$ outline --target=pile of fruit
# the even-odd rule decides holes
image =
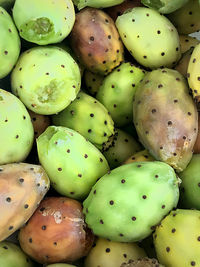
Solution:
[[[36,0],[0,0],[0,178],[0,267],[132,267],[200,267],[200,124],[197,119],[200,108],[200,41],[189,34],[200,31],[200,0]]]

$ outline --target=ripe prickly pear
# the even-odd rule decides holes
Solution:
[[[28,109],[29,115],[30,115],[34,130],[34,134],[35,138],[39,137],[45,130],[50,124],[50,118],[47,116],[39,114],[37,114],[29,110]]]
[[[124,164],[128,164],[134,162],[150,161],[154,161],[155,159],[149,154],[147,150],[143,150],[141,151],[136,153],[127,159],[126,160],[124,163]]]
[[[75,13],[73,4],[71,0],[59,0],[55,1],[47,0],[44,3],[39,0],[28,0],[30,1],[22,0],[16,0],[13,9],[13,17],[16,25],[19,31],[21,37],[30,42],[32,42],[40,45],[44,45],[61,42],[62,40],[66,38],[72,29],[75,19]]]
[[[160,225],[156,229],[154,236],[154,242],[158,259],[163,266],[172,267],[183,267],[200,266],[200,245],[199,247],[200,238],[199,234],[200,230],[199,221],[200,215],[200,211],[194,210],[188,210],[178,209],[173,211],[163,219]]]
[[[88,255],[85,260],[84,266],[87,267],[96,267],[100,266],[107,267],[120,267],[123,262],[127,262],[131,259],[133,260],[145,257],[146,255],[145,251],[141,248],[135,243],[128,243],[114,242],[106,239],[98,238],[94,244],[93,248],[90,251]]]
[[[134,162],[120,167],[113,170],[109,173],[103,176],[93,187],[88,197],[83,203],[86,222],[92,230],[94,234],[104,238],[108,238],[113,241],[126,242],[136,242],[150,235],[160,221],[172,208],[176,207],[179,197],[178,180],[174,171],[168,164],[161,162]]]
[[[176,70],[180,73],[186,78],[187,78],[188,68],[188,67],[190,60],[193,50],[193,48],[190,49],[183,54],[182,57],[176,66],[175,69]]]
[[[13,243],[6,241],[2,242],[0,242],[0,266],[3,267],[32,267],[36,266],[30,259],[21,249],[19,246]]]
[[[133,107],[133,111],[134,121],[140,141],[155,159],[166,162],[178,171],[182,171],[187,165],[191,159],[192,155],[192,150],[197,137],[198,121],[198,116],[196,107],[189,93],[187,84],[183,76],[177,71],[169,69],[164,69],[160,70],[155,70],[147,74],[142,82],[136,91]]]
[[[93,243],[94,237],[90,230],[87,227],[84,221],[84,216],[83,216],[81,203],[73,199],[62,197],[49,197],[42,201],[40,205],[27,224],[20,230],[19,237],[20,246],[24,251],[39,263],[71,262],[87,255]]]
[[[96,183],[96,180],[109,171],[109,167],[107,161],[101,152],[92,144],[77,132],[71,129],[64,127],[49,126],[41,136],[37,140],[37,144],[39,159],[42,165],[48,174],[51,181],[52,187],[62,195],[71,197],[75,199],[82,199],[86,198],[90,191],[92,186]]]
[[[59,126],[64,126],[72,129],[78,132],[82,135],[92,143],[99,149],[104,150],[110,146],[112,141],[114,137],[114,123],[111,117],[108,113],[108,111],[99,101],[83,92],[79,92],[77,98],[65,109],[57,115],[52,116],[54,125]]]
[[[61,111],[75,99],[80,89],[81,77],[79,67],[69,53],[60,48],[52,46],[47,47],[35,47],[24,52],[20,57],[12,73],[11,80],[12,92],[19,97],[22,102],[31,110],[36,113],[45,115],[54,114]]]
[[[5,239],[18,229],[30,218],[40,202],[43,198],[49,188],[49,180],[46,174],[41,166],[23,163],[15,164],[8,164],[0,166],[0,196],[1,194],[0,203],[0,213],[2,217],[0,221],[0,241]]]
[[[85,8],[77,13],[76,18],[75,24],[71,33],[71,45],[74,52],[79,60],[86,68],[92,72],[97,73],[104,75],[109,73],[123,61],[123,44],[119,39],[119,35],[114,23],[112,19],[104,12],[98,9],[92,8]]]
[[[12,94],[0,88],[0,115],[1,113],[0,122],[0,130],[1,134],[0,149],[0,164],[4,164],[9,163],[22,161],[26,158],[30,151],[32,147],[34,137],[34,133],[33,128],[30,117],[25,107],[21,101],[16,97]]]
[[[144,259],[135,260],[131,260],[127,263],[129,264],[124,263],[120,266],[123,267],[164,267],[163,265],[159,264],[157,260],[156,259],[148,258],[142,258]]]
[[[0,68],[0,79],[1,79],[8,75],[8,74],[13,68],[19,56],[20,50],[20,45],[21,47],[20,40],[17,30],[12,20],[12,19],[5,9],[0,6],[0,30],[1,34],[0,51],[1,51],[0,56],[0,63],[1,61]]]
[[[74,3],[78,8],[80,10],[86,7],[101,8],[112,7],[116,5],[120,4],[125,0],[73,0]]]
[[[180,43],[178,34],[176,29],[173,25],[167,18],[160,14],[155,10],[143,7],[135,7],[117,18],[116,25],[122,40],[124,44],[132,56],[142,65],[149,68],[154,69],[163,66],[168,67],[172,67],[179,60],[181,55],[180,48]]]
[[[181,48],[181,52],[182,54],[191,49],[192,48],[194,48],[198,43],[199,45],[199,40],[194,37],[193,37],[186,35],[179,35],[180,42]]]
[[[132,113],[133,107],[133,99],[136,89],[140,82],[144,78],[145,73],[142,69],[135,66],[131,63],[124,63],[114,70],[107,76],[106,76],[98,90],[96,98],[107,108],[111,115],[117,127],[123,126],[132,122],[133,117]]]
[[[104,78],[104,76],[97,74],[93,73],[90,71],[86,70],[84,73],[84,79],[87,90],[88,91],[90,95],[95,96],[96,96],[97,93],[99,88],[101,85]]]

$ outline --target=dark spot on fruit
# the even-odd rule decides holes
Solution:
[[[9,230],[12,230],[13,228],[13,226],[9,226]]]
[[[4,54],[7,55],[8,53],[8,51],[4,51]]]
[[[100,158],[100,162],[103,162],[103,160],[104,159]]]
[[[145,195],[143,195],[142,198],[145,199],[148,197]]]
[[[27,204],[25,204],[24,207],[26,209],[30,206]]]
[[[163,86],[164,85],[160,84],[159,83],[158,88],[162,88]]]
[[[137,165],[138,169],[139,168],[143,165]]]
[[[82,174],[78,174],[78,177],[82,177]]]
[[[65,65],[61,65],[62,68],[65,68]]]
[[[131,219],[134,221],[136,221],[136,217],[134,215]]]
[[[170,250],[170,248],[168,247],[166,247],[166,251],[169,252]]]
[[[46,226],[44,225],[40,228],[42,228],[42,230],[46,230]]]
[[[110,248],[106,248],[105,252],[106,250],[106,253],[108,253],[110,252]]]
[[[160,149],[161,150],[164,148],[161,146]]]
[[[111,39],[111,35],[108,35],[108,39]]]
[[[20,138],[19,137],[19,135],[16,135],[16,139]]]
[[[93,194],[96,194],[96,190],[94,190]]]
[[[191,266],[195,266],[196,265],[195,261],[191,261]]]
[[[155,174],[155,178],[158,178],[160,176],[156,175]]]
[[[61,169],[59,166],[58,171],[62,171],[62,167]]]
[[[56,246],[57,246],[57,242],[52,243]]]
[[[162,32],[159,30],[158,29],[157,34],[160,34]]]
[[[198,183],[198,187],[200,187],[200,183]]]
[[[145,55],[142,57],[145,59],[148,57]]]
[[[191,116],[193,114],[190,112],[188,112],[188,115]]]
[[[24,182],[24,179],[23,178],[19,178],[19,182],[22,183]]]
[[[104,124],[107,125],[107,121],[105,119]]]
[[[119,236],[123,237],[124,236],[121,232],[119,235]]]
[[[175,98],[174,103],[177,103],[179,101],[176,99]]]
[[[90,40],[93,41],[94,41],[94,37],[92,36],[90,36]]]
[[[7,246],[3,246],[3,248],[7,250],[9,248]]]
[[[114,201],[112,199],[109,203],[111,204],[109,205],[113,205],[114,203]]]
[[[195,63],[196,62],[196,58],[194,58],[192,62]]]
[[[161,56],[164,56],[166,54],[163,52],[162,51]]]
[[[170,231],[173,233],[177,232],[176,231],[176,229],[174,228]]]
[[[40,211],[42,212],[46,209],[43,207],[39,209],[41,210]]]
[[[152,109],[152,113],[156,113],[156,109]]]
[[[125,183],[125,179],[123,179],[122,178],[121,183]]]
[[[168,125],[171,126],[172,124],[172,122],[170,121],[168,121]]]
[[[100,224],[104,224],[103,220],[102,219],[98,222],[100,222]]]
[[[88,133],[91,133],[93,131],[90,129],[88,129]]]
[[[162,209],[166,208],[165,207],[165,205],[162,205]]]

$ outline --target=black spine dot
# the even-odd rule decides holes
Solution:
[[[105,252],[106,250],[106,253],[108,253],[110,252],[110,248],[106,248]]]

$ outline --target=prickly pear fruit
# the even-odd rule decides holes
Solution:
[[[200,116],[198,113],[198,131],[197,138],[195,144],[193,148],[195,154],[200,154]]]
[[[114,70],[107,76],[106,76],[98,90],[96,98],[107,108],[111,115],[117,127],[123,126],[132,122],[133,117],[132,113],[133,107],[133,99],[136,89],[140,82],[144,78],[145,73],[142,69],[135,66],[131,63],[124,63]]]
[[[0,115],[1,113],[0,122],[0,131],[2,137],[0,143],[0,164],[4,164],[9,163],[22,161],[26,158],[30,151],[32,147],[34,137],[34,133],[33,128],[30,117],[25,107],[21,101],[16,97],[12,94],[0,88]]]
[[[8,74],[13,68],[19,56],[21,43],[20,45],[20,39],[16,28],[12,20],[12,19],[5,9],[0,6],[0,30],[1,34],[0,51],[1,51],[0,56],[0,63],[1,61],[0,68],[0,79],[3,78],[8,75]]]
[[[34,130],[34,134],[35,138],[39,137],[45,130],[50,124],[50,118],[47,116],[39,114],[37,114],[29,110],[28,109],[29,115],[30,115]]]
[[[62,263],[55,263],[57,264],[52,264],[45,266],[48,267],[77,267],[74,265]]]
[[[5,267],[28,267],[33,267],[35,266],[28,256],[23,252],[19,246],[13,243],[6,241],[2,242],[0,242],[0,266]]]
[[[149,154],[147,150],[143,150],[141,151],[136,153],[127,159],[124,163],[124,164],[128,164],[134,162],[150,161],[154,161],[155,159]]]
[[[18,229],[30,218],[40,202],[43,198],[49,188],[49,180],[47,175],[41,166],[24,163],[13,163],[13,164],[0,165],[0,196],[1,194],[0,203],[0,213],[2,217],[0,223],[0,241],[5,239]]]
[[[180,73],[186,78],[187,78],[188,68],[188,67],[190,60],[193,50],[193,48],[191,48],[191,49],[185,52],[182,56],[182,57],[176,66],[175,69]]]
[[[45,115],[54,114],[61,111],[75,99],[80,89],[81,77],[79,67],[69,53],[58,47],[51,46],[49,47],[36,47],[28,50],[21,55],[12,73],[11,80],[12,92],[19,97],[22,102],[31,110],[36,113]]]
[[[180,42],[181,48],[181,52],[182,54],[191,49],[192,48],[194,48],[198,43],[199,45],[199,40],[194,37],[193,37],[186,35],[179,35]]]
[[[29,255],[39,263],[71,262],[87,255],[92,245],[94,239],[93,235],[84,222],[84,216],[83,216],[81,203],[73,199],[62,197],[48,197],[41,202],[40,205],[29,221],[28,224],[21,229],[19,235],[19,240],[21,248]]]
[[[20,33],[20,36],[26,40],[40,45],[45,45],[54,43],[58,43],[65,39],[71,31],[75,21],[75,13],[73,4],[71,0],[59,0],[55,1],[47,0],[44,2],[40,2],[40,0],[28,0],[30,1],[22,0],[16,0],[13,9],[13,17],[16,25]]]
[[[116,25],[122,40],[124,44],[129,51],[132,56],[142,65],[149,68],[154,69],[163,66],[167,67],[171,67],[179,60],[181,55],[180,48],[180,43],[178,34],[176,29],[173,25],[167,18],[160,14],[155,10],[143,7],[135,7],[117,18]]]
[[[148,258],[142,258],[144,259],[134,260],[130,260],[127,265],[127,263],[124,263],[120,266],[123,267],[164,267],[163,265],[159,264],[157,260],[156,259]]]
[[[103,153],[108,162],[111,169],[115,168],[122,164],[126,159],[137,152],[141,150],[141,146],[132,136],[125,132],[119,129],[116,129],[116,131],[114,139],[111,147],[110,147]]]
[[[88,255],[85,260],[84,266],[87,267],[96,267],[100,266],[107,267],[120,267],[123,262],[127,262],[131,259],[138,259],[146,256],[146,252],[135,243],[128,243],[114,242],[106,239],[100,238],[98,238],[94,244],[93,248],[90,251]]]
[[[123,61],[123,44],[119,39],[119,35],[114,23],[112,19],[104,12],[98,9],[92,8],[85,8],[76,14],[76,20],[73,29],[71,33],[71,46],[80,62],[89,70],[92,72],[101,74],[102,75],[107,74],[113,70],[116,67]]]
[[[177,29],[180,34],[189,34],[197,31],[200,30],[200,19],[199,21],[200,6],[197,0],[189,0],[188,3],[181,8],[170,14],[169,15],[168,17]]]
[[[50,178],[53,187],[62,195],[71,197],[75,199],[82,199],[86,198],[90,191],[92,186],[97,182],[95,181],[109,171],[109,167],[107,161],[101,152],[93,145],[77,132],[71,129],[63,127],[49,126],[41,136],[37,140],[38,153],[40,161]]]
[[[161,70],[155,70],[147,74],[142,82],[136,91],[133,107],[134,122],[140,141],[155,159],[166,162],[178,171],[182,171],[187,165],[191,159],[192,155],[192,150],[197,137],[198,121],[198,116],[196,107],[189,93],[188,87],[183,76],[177,71],[165,68]]]
[[[86,7],[101,8],[112,7],[116,5],[120,4],[125,0],[73,0],[74,3],[78,8],[80,10]]]
[[[158,259],[163,266],[172,267],[183,267],[200,266],[200,248],[199,244],[200,240],[199,232],[200,230],[199,221],[200,215],[200,211],[194,210],[188,210],[179,209],[170,212],[170,214],[165,217],[161,223],[156,229],[154,236],[154,242]],[[182,236],[184,232],[184,237]]]
[[[86,138],[98,148],[102,150],[110,146],[112,141],[114,137],[114,123],[111,117],[108,113],[108,111],[99,101],[83,92],[79,92],[77,98],[65,109],[57,115],[52,116],[54,125],[59,126],[64,126],[72,129],[78,132]]]
[[[156,10],[160,13],[164,14],[168,14],[173,12],[179,9],[185,5],[189,0],[141,0],[142,4],[148,7]]]
[[[84,79],[87,90],[90,94],[90,95],[95,96],[96,96],[97,93],[99,88],[101,85],[104,78],[104,76],[97,74],[93,73],[90,71],[86,70],[84,73]]]
[[[155,227],[170,210],[174,207],[176,207],[179,197],[178,180],[174,171],[168,164],[161,162],[136,162],[121,166],[113,170],[109,173],[103,176],[93,187],[87,199],[83,203],[84,209],[84,213],[86,217],[86,222],[92,230],[94,234],[104,238],[108,238],[113,241],[124,242],[135,242],[145,238],[151,234]]]

